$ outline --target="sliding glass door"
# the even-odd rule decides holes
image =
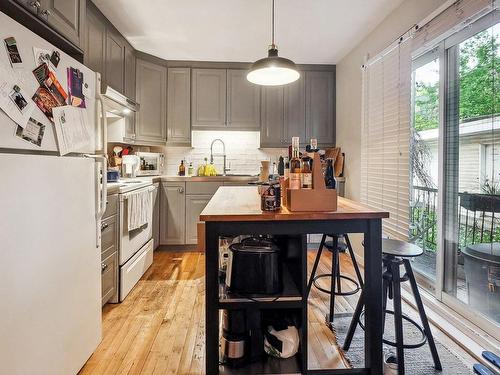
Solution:
[[[486,329],[493,324],[500,328],[500,18],[497,12],[493,12],[444,40],[432,50],[413,60],[412,131],[411,144],[410,240],[424,248],[424,255],[415,259],[413,264],[423,286],[427,287],[441,300]]]

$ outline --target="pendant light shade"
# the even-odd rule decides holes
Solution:
[[[250,70],[247,74],[247,80],[255,84],[269,86],[275,86],[287,84],[295,81],[300,77],[300,73],[297,70],[294,62],[288,59],[278,56],[278,50],[275,44],[274,36],[275,32],[274,28],[275,20],[274,14],[275,7],[274,0],[272,0],[272,43],[268,51],[268,57],[260,59],[253,63]]]

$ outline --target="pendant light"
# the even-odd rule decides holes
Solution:
[[[275,42],[275,0],[272,0],[272,43],[269,47],[268,53],[268,57],[258,60],[252,64],[250,71],[247,74],[247,80],[255,84],[267,86],[275,86],[287,84],[295,81],[300,77],[300,73],[297,70],[295,63],[288,59],[278,56],[278,48]]]

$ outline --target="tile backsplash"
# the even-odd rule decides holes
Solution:
[[[278,163],[279,155],[286,156],[288,152],[287,148],[277,149],[274,148],[260,149],[260,132],[256,131],[192,131],[192,147],[176,147],[168,146],[164,147],[162,151],[165,155],[165,167],[164,174],[169,175],[176,175],[181,160],[187,161],[186,172],[190,161],[193,163],[194,175],[199,165],[204,164],[205,156],[210,163],[210,146],[213,140],[219,138],[225,143],[227,159],[227,165],[231,170],[227,173],[240,174],[258,174],[260,171],[261,160],[269,160]],[[218,173],[222,173],[223,165],[223,157],[214,156],[214,164]],[[213,150],[214,154],[222,154],[222,146],[219,141],[214,146]]]

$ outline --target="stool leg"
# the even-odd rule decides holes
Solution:
[[[394,315],[396,343],[398,366],[398,375],[404,375],[405,373],[404,363],[403,332],[402,305],[400,284],[400,273],[399,264],[396,262],[391,262],[391,269],[393,288],[394,300],[393,298],[394,308]]]
[[[320,244],[317,255],[315,260],[310,278],[307,286],[306,293],[306,300],[310,292],[314,279],[316,272],[321,256],[326,238],[326,235],[323,235]]]
[[[383,282],[383,303],[382,310],[383,308],[382,315],[382,331],[384,334],[385,329],[386,311],[387,307],[388,293],[389,288],[388,285],[389,283],[384,277]]]
[[[335,248],[335,265],[336,263],[335,273],[337,280],[337,290],[339,294],[342,293],[341,283],[340,260],[340,253],[337,248],[336,250]]]
[[[328,323],[333,323],[334,315],[335,296],[336,282],[335,272],[336,270],[336,265],[338,262],[338,258],[334,255],[339,253],[335,250],[338,245],[338,237],[335,235],[332,242],[333,247],[332,256],[332,267],[330,297],[330,303],[329,314],[326,319]]]
[[[410,264],[409,260],[405,259],[404,264],[407,275],[408,275],[412,290],[417,306],[418,310],[429,345],[431,353],[433,358],[434,364],[435,369],[441,371],[442,367],[435,343],[433,337],[427,317],[424,308],[415,278]]]
[[[353,266],[355,270],[360,287],[363,288],[364,285],[360,270],[354,254],[354,252],[349,238],[347,234],[345,234],[344,237],[345,238],[348,250]]]
[[[360,316],[362,312],[364,305],[364,289],[362,289],[358,302],[351,321],[345,340],[343,347],[343,350],[348,351],[358,324]]]

